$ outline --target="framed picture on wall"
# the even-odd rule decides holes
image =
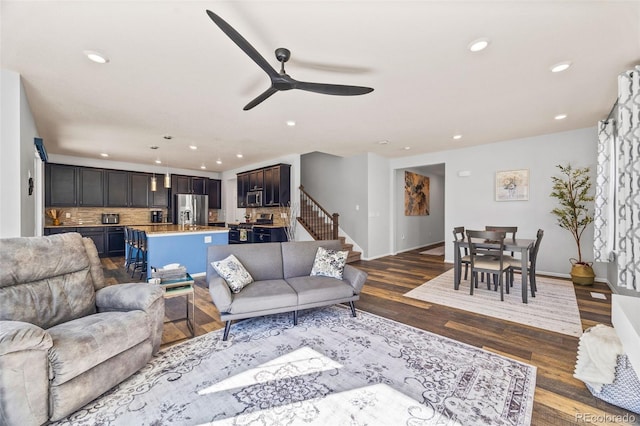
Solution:
[[[430,184],[429,177],[418,174],[413,172],[405,171],[405,195],[404,204],[405,216],[422,216],[429,215],[429,198]]]
[[[497,171],[495,179],[495,201],[526,201],[529,197],[529,169],[519,169],[521,170]]]

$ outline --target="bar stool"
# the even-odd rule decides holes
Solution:
[[[132,233],[133,233],[133,229],[127,226],[124,227],[125,249],[125,263],[124,265],[127,272],[129,272],[129,268],[134,261],[135,250],[133,238]]]
[[[139,230],[134,229],[132,233],[133,237],[133,246],[135,250],[135,260],[133,263],[134,267],[131,276],[133,277],[136,271],[140,269],[140,280],[147,272],[147,237],[145,231]]]

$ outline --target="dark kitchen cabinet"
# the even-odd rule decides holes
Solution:
[[[110,257],[117,256],[124,256],[125,252],[125,248],[124,227],[117,226],[119,227],[105,227],[106,237],[106,255]]]
[[[73,166],[47,163],[45,169],[45,205],[53,207],[77,206],[77,167]]]
[[[287,240],[286,232],[284,227],[267,227],[253,226],[253,237],[252,241],[255,243],[282,242],[286,242]]]
[[[102,257],[106,255],[106,251],[105,236],[104,227],[80,227],[76,229],[83,237],[87,237],[92,239],[97,249],[98,255]]]
[[[287,206],[290,202],[290,165],[286,164],[281,164],[264,169],[264,187],[263,206],[269,207],[278,206]]]
[[[207,183],[208,207],[211,209],[221,209],[221,180],[217,179],[208,179]]]
[[[242,173],[237,175],[237,207],[240,208],[247,207],[246,202],[246,196],[249,189],[249,173]]]
[[[105,170],[105,206],[110,207],[127,207],[129,204],[129,172],[116,170]]]
[[[104,170],[91,168],[79,167],[78,170],[78,206],[87,207],[100,207],[104,205]]]
[[[171,180],[172,178],[172,193],[177,194],[194,194],[207,195],[207,178],[178,175],[173,174]]]
[[[149,195],[151,206],[152,207],[170,208],[169,202],[169,198],[170,190],[163,187],[162,177],[160,177],[157,184],[156,191],[151,191],[150,189]]]
[[[263,189],[264,181],[264,174],[263,169],[253,170],[255,171],[248,172],[249,178],[249,190],[252,191]]]
[[[129,207],[149,207],[150,175],[145,173],[129,173],[130,191]]]
[[[192,193],[202,195],[207,195],[207,184],[208,178],[194,177],[191,178],[192,186]]]
[[[180,194],[191,193],[191,180],[189,176],[174,175],[173,174],[171,178],[172,182],[171,189],[174,194]]]
[[[73,227],[60,227],[58,228],[45,228],[43,233],[45,236],[58,234],[72,232],[77,232],[77,228]]]

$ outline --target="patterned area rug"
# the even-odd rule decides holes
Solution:
[[[290,313],[241,321],[233,325],[229,341],[221,342],[221,331],[212,332],[167,349],[139,372],[114,389],[56,425],[193,425],[197,424],[272,425],[522,425],[530,425],[536,374],[535,367],[446,338],[364,312],[353,318],[347,308],[335,306],[300,312],[298,325],[293,327]]]
[[[578,337],[582,335],[582,326],[573,284],[566,280],[537,276],[536,281],[538,290],[534,299],[529,295],[527,304],[522,303],[520,274],[514,274],[514,285],[510,289],[510,294],[504,294],[504,302],[500,301],[499,291],[488,290],[485,282],[480,282],[478,288],[474,290],[474,295],[469,294],[469,281],[462,279],[459,290],[454,290],[454,273],[453,269],[408,292],[404,296],[497,318],[547,330]]]

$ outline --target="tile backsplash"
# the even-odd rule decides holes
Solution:
[[[143,208],[138,208],[88,207],[64,207],[55,209],[63,212],[60,218],[62,225],[102,225],[102,213],[119,213],[119,223],[123,225],[140,225],[150,223],[150,212],[156,210],[163,210],[163,219],[167,221],[167,209]],[[52,219],[45,213],[45,226],[52,226]],[[46,207],[45,212],[52,208]]]

